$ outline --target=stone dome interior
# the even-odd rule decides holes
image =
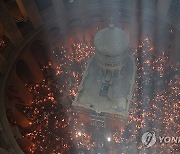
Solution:
[[[148,131],[155,131],[158,136],[178,136],[179,132],[179,75],[180,25],[180,1],[171,0],[166,0],[166,4],[163,0],[152,0],[151,2],[146,0],[73,0],[47,0],[47,2],[40,0],[27,0],[26,2],[22,0],[7,0],[0,3],[0,38],[0,149],[0,153],[25,153],[29,154],[33,153],[37,154],[41,153],[54,154],[60,153],[67,154],[116,154],[123,153],[127,154],[150,153],[171,153],[178,154],[180,150],[178,144],[174,142],[165,144],[157,143],[149,149],[142,144],[141,138],[143,134]],[[120,37],[124,42],[126,46],[129,45],[128,52],[134,58],[137,69],[132,96],[133,98],[128,111],[128,119],[125,124],[123,120],[107,120],[105,116],[101,113],[92,112],[88,109],[82,116],[79,111],[73,109],[72,104],[77,94],[90,58],[94,56],[97,46],[94,40],[96,34],[107,27],[112,23],[113,18],[114,28],[122,29],[124,33],[128,35],[127,39]],[[128,79],[125,69],[122,67],[120,74]],[[105,85],[103,90],[105,91],[109,88]],[[102,45],[108,46],[109,41],[105,44]],[[118,76],[116,71],[113,76]]]

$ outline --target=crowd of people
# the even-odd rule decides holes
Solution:
[[[135,150],[138,153],[142,152],[146,153],[147,149],[142,146],[141,137],[143,133],[149,130],[154,130],[159,135],[173,136],[178,136],[179,132],[178,127],[178,110],[179,106],[178,102],[179,86],[179,78],[178,73],[179,65],[178,63],[170,64],[169,59],[169,55],[162,53],[157,55],[149,38],[144,38],[136,50],[132,50],[132,52],[136,62],[137,70],[136,81],[134,87],[133,99],[131,105],[129,113],[130,119],[122,131],[105,127],[97,128],[90,123],[86,125],[78,120],[78,114],[72,110],[72,103],[77,93],[78,87],[82,79],[83,75],[88,59],[94,54],[95,48],[91,45],[87,45],[84,43],[77,43],[73,44],[72,49],[73,52],[70,52],[62,46],[57,47],[53,52],[54,57],[53,62],[49,62],[47,66],[41,66],[44,74],[44,80],[38,84],[25,84],[30,90],[34,97],[31,108],[17,105],[18,110],[23,113],[26,117],[32,121],[32,127],[29,129],[20,129],[23,136],[31,141],[35,144],[35,149],[30,149],[30,153],[76,153],[84,150],[84,154],[97,149],[97,144],[102,142],[101,149],[110,150],[104,134],[110,134],[111,138],[108,138],[108,142],[111,141],[111,147],[117,148],[118,153],[130,153]],[[158,143],[151,148],[151,153],[178,153],[178,145],[173,143],[165,144]],[[98,133],[100,137],[97,138]]]

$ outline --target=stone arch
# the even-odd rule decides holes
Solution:
[[[48,32],[48,36],[53,37],[61,34],[61,28],[59,27],[52,27]]]
[[[104,22],[103,16],[99,14],[95,14],[90,17],[91,24],[100,22]]]
[[[33,82],[34,81],[34,77],[32,72],[31,71],[29,67],[24,60],[20,59],[22,60],[19,60],[16,64],[16,72],[19,78],[23,81],[27,83],[29,82]]]
[[[52,2],[52,0],[46,0],[46,2],[43,1],[45,0],[35,0],[35,2],[37,6],[39,11],[43,11],[43,10],[47,9],[53,5]]]
[[[78,18],[74,18],[69,21],[69,23],[68,23],[70,28],[74,28],[77,27],[82,26],[82,19],[77,17]]]
[[[77,0],[63,0],[64,5],[66,9],[71,9],[78,8],[79,4]]]
[[[44,43],[42,41],[38,40],[37,40],[33,42],[30,48],[32,54],[40,66],[47,64],[48,62],[47,50]]]

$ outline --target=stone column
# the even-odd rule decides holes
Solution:
[[[27,106],[31,106],[32,104],[33,97],[30,91],[18,77],[15,71],[13,71],[12,74],[9,79],[8,82],[7,88],[8,98],[15,102],[15,103]]]
[[[17,125],[23,128],[27,128],[32,126],[32,122],[20,112],[16,109],[15,110],[15,111],[11,113],[9,113],[9,117],[11,121],[12,120],[14,123],[15,121]]]
[[[180,20],[177,24],[176,28],[179,30],[180,30]]]
[[[21,148],[22,150],[23,148],[24,153],[31,153],[30,150],[30,149],[34,149],[35,148],[35,144],[26,138],[24,137],[17,139],[17,142]]]
[[[173,42],[173,53],[171,53],[171,55],[170,60],[171,64],[176,64],[177,61],[179,64],[179,58],[180,44],[179,39],[180,41],[180,31],[176,31],[175,36],[175,38]],[[179,21],[179,25],[180,27],[180,23]]]
[[[9,154],[12,153],[7,150],[1,147],[0,148],[0,153],[5,154]]]
[[[3,74],[4,70],[5,72],[6,61],[2,54],[0,52],[0,75]]]
[[[64,5],[63,0],[52,0],[53,6],[55,10],[57,16],[64,14],[65,10],[65,9]]]
[[[157,12],[159,16],[165,17],[167,14],[170,6],[171,0],[158,0],[157,8]]]
[[[33,81],[37,83],[41,82],[43,79],[43,74],[41,69],[37,62],[29,50],[24,56],[23,59],[28,66],[34,78],[34,79]],[[27,48],[26,50],[28,50]]]
[[[131,23],[129,27],[130,28],[129,32],[130,30],[130,47],[133,48],[137,48],[141,36],[140,35],[140,19],[138,17],[138,13],[136,10],[130,12],[131,14]]]
[[[16,0],[16,1],[18,5],[20,10],[21,10],[22,14],[28,17],[32,24],[35,29],[39,28],[43,23],[40,13],[34,0]]]
[[[26,8],[25,8],[23,3],[22,0],[16,0],[16,2],[21,12],[24,17],[28,17],[28,15],[26,11]]]
[[[18,28],[15,23],[12,19],[7,9],[6,10],[6,6],[2,3],[4,2],[0,2],[0,22],[2,25],[4,29],[7,36],[14,45],[17,46],[21,44],[21,41],[22,43],[24,39],[23,38]]]

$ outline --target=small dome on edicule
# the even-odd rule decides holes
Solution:
[[[110,54],[122,53],[128,49],[129,45],[129,37],[128,33],[119,28],[115,27],[108,27],[99,31],[96,35],[94,39],[94,43],[96,47],[99,51],[103,53]]]

